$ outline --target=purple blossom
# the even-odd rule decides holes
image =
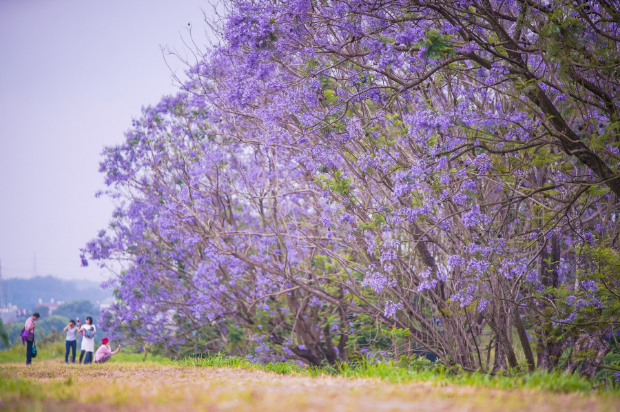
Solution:
[[[463,181],[462,186],[463,188],[468,190],[475,191],[476,189],[476,185],[475,181],[471,179],[466,179],[468,180]]]
[[[385,304],[384,312],[384,316],[387,318],[393,318],[398,310],[402,310],[403,306],[401,302],[395,302],[397,303],[388,300]]]
[[[466,194],[465,194],[461,191],[458,192],[452,196],[452,201],[457,204],[460,205],[464,204],[467,200],[468,198]]]
[[[455,267],[465,263],[465,259],[462,257],[458,255],[450,255],[448,259],[448,264],[453,267]]]
[[[474,163],[478,168],[478,173],[480,174],[484,174],[488,172],[492,167],[492,163],[490,158],[489,157],[486,153],[483,153],[475,158]]]
[[[462,218],[463,222],[466,227],[469,227],[474,226],[480,221],[481,217],[479,205],[474,205],[470,211],[465,213],[463,213]]]

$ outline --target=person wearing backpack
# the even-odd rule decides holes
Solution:
[[[22,344],[26,343],[27,348],[26,353],[26,365],[32,365],[33,349],[35,335],[35,331],[36,321],[40,318],[40,314],[35,312],[26,320],[24,328],[22,331]]]
[[[82,326],[78,319],[78,325],[80,328],[77,332],[83,332],[83,337],[81,345],[81,352],[79,362],[81,364],[85,354],[84,364],[89,364],[93,362],[94,345],[96,329],[95,325],[93,323],[92,317],[88,316],[90,317],[86,317],[86,324]]]

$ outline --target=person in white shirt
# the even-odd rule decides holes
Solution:
[[[91,317],[90,316],[86,318],[86,324],[82,326],[78,319],[78,324],[79,328],[77,332],[83,332],[83,337],[81,345],[81,352],[79,361],[81,365],[83,358],[84,360],[84,364],[88,364],[92,363],[93,359],[94,345],[94,333],[96,333],[96,328]],[[89,334],[92,333],[92,337],[88,337],[87,334]],[[84,357],[85,353],[86,355],[85,360]]]
[[[78,327],[76,327],[76,323],[74,320],[70,320],[69,325],[65,326],[64,330],[67,334],[66,339],[66,344],[65,363],[68,364],[69,354],[72,350],[72,363],[75,364],[77,344],[76,338],[77,338]]]

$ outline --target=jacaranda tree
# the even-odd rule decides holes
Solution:
[[[395,356],[424,352],[469,370],[495,371],[522,365],[530,370],[561,368],[593,377],[608,354],[617,352],[616,333],[620,322],[618,234],[619,156],[618,75],[620,10],[614,2],[553,0],[287,1],[226,1],[226,14],[210,23],[221,40],[217,46],[195,51],[179,93],[144,111],[121,146],[107,150],[102,165],[112,197],[120,201],[111,226],[85,248],[90,258],[122,268],[109,282],[119,301],[106,315],[106,325],[127,336],[175,349],[224,350],[272,360],[297,358],[309,364],[332,363],[369,350]]]

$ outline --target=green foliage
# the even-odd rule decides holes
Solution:
[[[8,331],[1,319],[0,320],[0,340],[5,347],[9,347],[9,336]]]
[[[418,45],[420,48],[424,49],[424,57],[431,59],[437,59],[453,53],[452,36],[450,35],[442,35],[436,30],[431,30],[426,33],[426,39]]]
[[[20,321],[8,324],[6,328],[9,336],[9,345],[2,346],[3,349],[12,344],[14,345],[18,343],[21,344],[20,334],[24,326],[24,322]]]
[[[562,287],[558,289],[551,289],[546,293],[554,293],[560,297],[559,304],[560,317],[568,318],[573,315],[575,322],[570,325],[563,325],[567,330],[576,333],[583,330],[587,330],[593,332],[603,330],[610,332],[617,329],[617,326],[620,322],[620,296],[618,292],[620,288],[620,255],[617,250],[609,247],[593,247],[585,246],[578,251],[589,264],[586,269],[577,271],[577,279],[581,287],[577,288]]]
[[[69,323],[69,319],[63,316],[52,315],[44,318],[40,318],[36,323],[36,334],[40,336],[47,336],[53,333],[63,331],[63,328]]]
[[[74,300],[62,304],[54,311],[54,315],[62,316],[66,318],[76,320],[78,316],[82,323],[84,323],[87,316],[93,317],[93,321],[96,325],[98,319],[99,309],[89,300]]]

